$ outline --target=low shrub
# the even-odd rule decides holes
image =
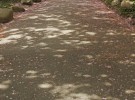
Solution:
[[[8,8],[14,3],[20,2],[20,0],[0,0],[0,8]]]
[[[106,4],[110,7],[117,10],[119,14],[127,17],[131,17],[135,18],[135,0],[131,0],[129,1],[133,2],[133,5],[132,6],[128,8],[124,7],[123,6],[122,8],[120,4],[116,6],[112,6],[111,4],[113,0],[101,0],[105,2],[105,4]],[[119,0],[121,4],[121,2],[124,0]],[[128,1],[128,0],[127,0],[127,1]]]

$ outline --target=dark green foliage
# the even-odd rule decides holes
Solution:
[[[33,2],[41,2],[41,0],[33,0]]]
[[[104,0],[106,4],[112,5],[111,4],[113,0]]]
[[[0,8],[6,8],[11,6],[11,3],[10,2],[6,2],[0,1]]]
[[[135,4],[130,8],[125,8],[119,7],[118,9],[121,15],[123,15],[129,17],[135,17]],[[134,1],[135,1],[135,0],[131,0]]]
[[[0,2],[20,2],[20,0],[0,0]]]
[[[131,8],[124,8],[119,5],[115,6],[116,7],[111,6],[111,4],[113,0],[103,0],[106,4],[112,8],[117,10],[119,14],[124,16],[129,17],[135,18],[135,3],[134,4]],[[135,2],[135,0],[131,0],[129,1],[134,1]],[[121,3],[123,0],[120,0]]]
[[[20,0],[0,0],[0,8],[6,8],[10,7],[12,3],[20,2]]]

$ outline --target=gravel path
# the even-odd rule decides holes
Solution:
[[[102,3],[98,0],[49,0],[44,2],[37,7],[35,7],[33,11],[31,11],[27,14],[11,23],[7,29],[0,33],[4,36],[0,40],[0,100],[134,100],[135,98],[135,33],[128,31],[128,26],[121,25],[123,22],[114,12],[110,10]]]

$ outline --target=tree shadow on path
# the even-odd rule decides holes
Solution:
[[[105,16],[109,13],[114,13],[109,11],[107,12],[101,11],[102,5],[96,8],[92,5],[97,5],[94,0],[51,0],[46,4],[42,3],[42,6],[37,9],[29,14],[13,23],[11,26],[1,33],[5,35],[5,37],[1,38],[0,45],[0,99],[3,100],[71,100],[122,100],[126,99],[129,100],[133,100],[135,96],[135,73],[134,75],[135,70],[134,65],[135,67],[135,33],[131,33],[124,30],[123,27],[113,22],[115,19]]]

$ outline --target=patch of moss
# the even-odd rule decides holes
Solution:
[[[1,1],[0,4],[0,8],[9,8],[11,6],[11,2],[5,2]]]
[[[105,0],[105,3],[109,5],[111,5],[111,4],[113,0]]]
[[[19,0],[0,0],[0,8],[10,8],[13,3],[16,3],[21,1]]]

